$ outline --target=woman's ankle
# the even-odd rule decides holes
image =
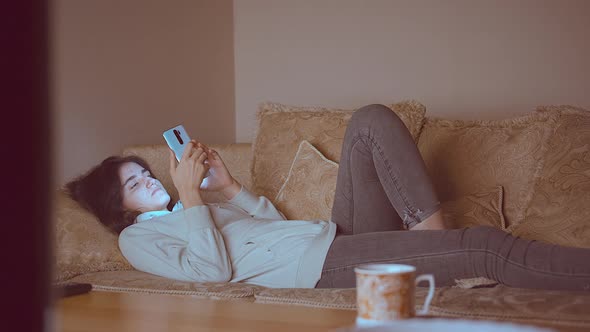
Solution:
[[[413,227],[408,230],[414,231],[412,230],[441,230],[446,229],[442,213],[442,212],[439,208],[439,210],[421,222],[417,224]]]

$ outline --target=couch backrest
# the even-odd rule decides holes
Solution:
[[[478,191],[482,187],[502,186],[504,190],[504,215],[508,225],[516,224],[524,218],[524,211],[532,197],[534,184],[543,163],[543,159],[548,147],[548,140],[556,125],[557,116],[553,114],[529,112],[531,113],[510,119],[482,121],[470,121],[448,120],[430,117],[426,121],[417,144],[426,164],[440,200],[444,202],[458,196]]]
[[[582,109],[570,107],[546,107],[520,117],[495,121],[453,121],[428,117],[415,134],[418,146],[427,165],[441,202],[479,192],[483,189],[491,187],[503,188],[503,212],[511,234],[558,244],[580,247],[590,247],[590,132],[590,113]],[[108,232],[95,217],[85,211],[61,191],[56,191],[55,209],[57,280],[63,280],[88,272],[132,269],[119,252],[115,235]],[[209,145],[220,153],[230,171],[242,184],[252,189],[253,158],[277,158],[272,151],[281,152],[296,150],[304,137],[300,137],[283,150],[270,150],[270,155],[253,155],[253,145],[248,143]],[[168,172],[168,147],[164,145],[144,145],[126,148],[122,153],[137,155],[145,159],[174,199],[178,197]],[[205,194],[206,202],[222,201],[223,197],[213,194]],[[338,151],[340,142],[332,143],[327,152]],[[273,177],[272,173],[257,172],[257,178]],[[301,121],[300,124],[314,126],[314,131],[319,130],[313,121]],[[311,136],[321,148],[321,134]],[[421,122],[423,118],[407,122],[411,125]],[[306,132],[306,128],[299,128],[298,135]],[[259,131],[257,135],[269,135],[268,132]],[[295,156],[284,162],[289,166]],[[341,134],[344,127],[339,125],[337,132]]]
[[[427,166],[441,203],[480,194],[491,188],[502,188],[501,219],[508,231],[520,236],[568,246],[590,247],[590,135],[590,113],[586,110],[570,106],[542,107],[519,116],[497,120],[477,120],[467,121],[442,119],[433,117],[420,118],[420,103],[396,109],[398,114],[411,114],[406,123],[409,129],[414,128],[416,123],[423,123],[417,134],[417,144]],[[293,171],[295,152],[304,139],[315,148],[319,162],[327,166],[322,157],[337,162],[349,113],[328,109],[287,106],[279,104],[263,104],[258,114],[259,125],[253,148],[253,186],[273,200],[275,191],[285,188],[287,177]],[[289,193],[289,197],[316,199],[325,189],[307,185],[290,185],[287,189],[304,188],[308,193]],[[330,211],[322,211],[316,215],[328,216]],[[297,176],[305,180],[307,175],[303,173]],[[329,209],[325,203],[321,209]],[[321,198],[330,198],[326,193]],[[298,173],[306,168],[299,167]],[[332,185],[336,181],[326,181]],[[285,204],[284,200],[276,203]]]

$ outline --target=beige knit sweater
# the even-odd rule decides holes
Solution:
[[[227,203],[209,204],[183,209],[180,203],[171,211],[155,211],[139,215],[136,223],[126,228],[119,236],[119,246],[126,259],[138,270],[177,280],[207,282],[245,282],[270,287],[293,288],[313,288],[319,279],[327,252],[335,236],[336,226],[332,221],[287,221],[265,196],[256,197],[243,186],[241,191]]]

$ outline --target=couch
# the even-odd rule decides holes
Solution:
[[[406,124],[424,159],[442,204],[445,220],[453,227],[467,227],[484,224],[499,228],[520,237],[564,245],[590,248],[590,113],[583,109],[571,106],[542,106],[511,119],[458,121],[427,116],[425,107],[419,101],[409,100],[388,105]],[[261,104],[257,114],[257,127],[253,143],[211,144],[221,155],[235,178],[256,193],[268,197],[290,219],[329,219],[343,135],[353,110],[294,106],[268,102]],[[242,283],[195,283],[172,280],[134,270],[119,252],[116,235],[110,233],[90,214],[84,210],[60,188],[54,194],[54,279],[56,283],[70,281],[91,283],[96,291],[158,293],[216,299],[356,310],[355,289],[274,289]],[[511,288],[483,278],[457,280],[455,285],[438,285],[429,311],[432,316],[500,320],[525,323],[537,323],[564,329],[590,329],[590,292],[549,291]],[[174,199],[178,198],[169,176],[167,146],[163,145],[132,145],[121,152],[125,155],[133,154],[145,158]],[[425,297],[426,289],[418,286],[416,306],[420,307]],[[204,201],[213,204],[224,198],[214,193],[207,193]]]

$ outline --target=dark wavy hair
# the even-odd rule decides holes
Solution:
[[[135,219],[140,213],[139,211],[126,211],[123,207],[123,203],[122,186],[119,173],[119,169],[124,163],[132,162],[136,163],[147,170],[151,173],[151,169],[146,161],[140,157],[131,155],[122,157],[118,156],[112,156],[107,158],[84,174],[71,181],[66,184],[66,188],[70,197],[96,216],[106,227],[118,235],[125,228],[134,223]]]

